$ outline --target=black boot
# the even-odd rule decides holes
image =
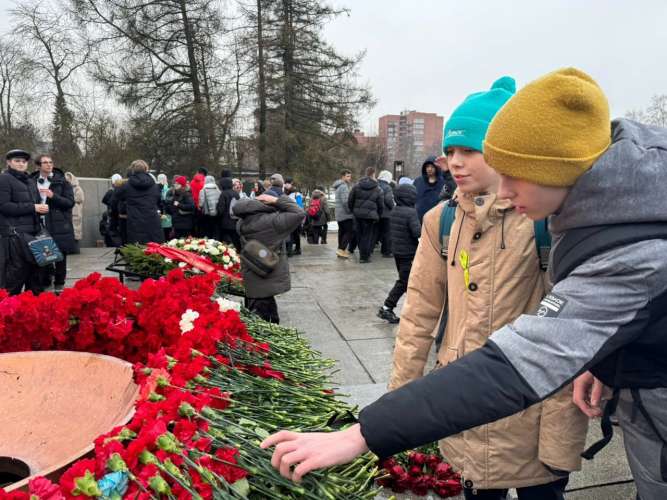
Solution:
[[[382,319],[387,321],[392,324],[399,323],[400,319],[396,316],[392,309],[388,309],[383,306],[378,311],[377,316]]]

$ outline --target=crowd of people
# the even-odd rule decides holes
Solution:
[[[629,463],[642,500],[667,498],[667,344],[665,338],[667,282],[664,174],[667,131],[626,120],[609,121],[608,101],[595,81],[583,72],[570,68],[546,75],[517,92],[513,78],[503,76],[488,89],[465,97],[446,122],[443,137],[443,156],[427,158],[417,179],[402,177],[395,182],[391,172],[368,167],[355,184],[350,170],[343,170],[332,188],[338,229],[337,259],[349,259],[358,250],[360,264],[369,263],[375,250],[395,262],[398,277],[376,315],[398,326],[389,387],[391,392],[361,412],[359,423],[334,434],[303,434],[285,431],[272,435],[261,446],[276,446],[272,462],[284,476],[297,480],[314,468],[343,463],[370,449],[382,458],[439,439],[443,455],[462,473],[465,499],[505,499],[508,488],[516,488],[520,500],[562,500],[571,473],[581,468],[581,457],[592,458],[612,436],[610,418],[614,413],[623,429]],[[135,160],[124,178],[116,173],[102,202],[108,207],[100,227],[108,246],[163,241],[192,235],[218,239],[236,247],[241,257],[247,307],[269,322],[281,322],[275,297],[291,289],[288,257],[301,254],[301,237],[313,245],[326,244],[331,213],[325,189],[314,189],[307,200],[290,179],[276,173],[244,193],[242,182],[224,170],[217,179],[201,166],[193,177],[152,175],[146,162]],[[29,174],[30,153],[14,149],[6,154],[7,168],[0,177],[0,285],[14,295],[25,289],[38,294],[53,282],[56,292],[65,284],[68,254],[78,252],[84,194],[74,174],[57,169],[51,156],[39,155]],[[64,256],[54,264],[40,267],[30,255],[29,243],[47,232]],[[602,417],[604,440],[584,451],[589,417]],[[435,342],[439,368],[425,376],[428,355]],[[407,293],[400,320],[394,311],[401,297]],[[620,204],[620,200],[642,200],[642,204]],[[604,385],[611,389],[603,406]]]

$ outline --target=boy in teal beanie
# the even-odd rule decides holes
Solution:
[[[497,112],[512,96],[517,89],[513,78],[505,76],[494,82],[490,90],[471,94],[454,111],[445,125],[443,136],[443,152],[447,152],[448,147],[453,146],[466,147],[483,153],[483,142],[488,126]]]

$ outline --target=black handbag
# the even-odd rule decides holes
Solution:
[[[237,231],[240,237],[242,248],[239,256],[243,267],[250,270],[254,273],[263,278],[268,277],[275,269],[278,265],[280,260],[280,255],[276,252],[261,242],[255,239],[247,240],[243,237],[240,229],[241,223],[240,219],[237,223]]]

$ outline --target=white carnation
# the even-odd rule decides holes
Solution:
[[[237,302],[229,300],[223,297],[221,297],[216,299],[216,303],[218,304],[220,312],[224,312],[230,310],[240,311],[241,304]]]
[[[188,308],[182,315],[179,324],[180,329],[183,334],[194,329],[194,321],[199,317],[199,313]]]

